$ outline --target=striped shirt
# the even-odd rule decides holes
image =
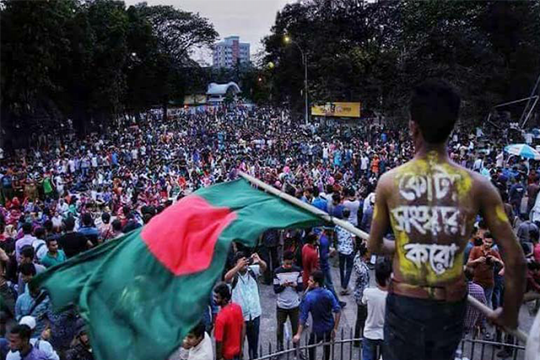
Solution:
[[[292,309],[298,307],[300,303],[300,298],[299,294],[303,291],[302,270],[297,266],[293,266],[289,269],[282,268],[282,266],[275,270],[273,282],[274,291],[277,295],[277,307],[281,309]],[[282,285],[287,282],[292,282],[297,284],[297,287],[285,286]]]
[[[465,320],[465,330],[471,330],[482,320],[482,316],[481,312],[469,304],[468,303],[467,310]],[[484,290],[481,286],[471,281],[468,284],[468,290],[470,295],[479,301],[483,304],[487,304]]]

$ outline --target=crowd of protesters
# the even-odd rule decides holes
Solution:
[[[179,199],[202,187],[238,178],[238,171],[244,171],[367,232],[373,215],[374,191],[381,174],[411,159],[413,147],[406,130],[406,123],[375,122],[371,119],[327,125],[324,121],[301,125],[291,120],[286,110],[235,107],[192,112],[182,111],[164,120],[159,112],[151,112],[137,120],[124,119],[108,131],[78,139],[69,134],[62,136],[38,136],[31,147],[2,157],[0,171],[0,260],[2,275],[0,279],[0,354],[6,359],[94,359],[83,322],[74,309],[59,313],[52,312],[47,293],[26,286],[35,275],[80,253],[141,226]],[[258,358],[261,306],[259,283],[272,284],[276,295],[277,344],[283,349],[285,323],[289,320],[295,344],[309,322],[311,343],[332,338],[339,326],[341,310],[346,303],[339,297],[353,295],[357,305],[356,337],[362,337],[363,359],[375,359],[377,346],[381,344],[385,296],[391,268],[385,259],[378,260],[367,252],[365,243],[341,227],[304,230],[268,231],[261,236],[257,249],[245,249],[234,243],[221,284],[216,285],[210,306],[201,323],[190,332],[184,341],[190,359],[233,359],[241,356],[246,338],[248,358]],[[540,168],[537,163],[504,154],[503,145],[521,135],[489,125],[478,129],[463,124],[452,136],[448,146],[449,155],[456,162],[489,178],[499,190],[528,260],[528,300],[537,299],[540,292],[540,208]],[[469,281],[469,293],[494,308],[500,306],[503,292],[504,266],[493,238],[479,220],[464,259]],[[472,307],[468,312],[466,325],[470,335],[492,338],[485,321]],[[333,283],[330,257],[338,258],[340,279]],[[216,342],[215,350],[210,335]]]

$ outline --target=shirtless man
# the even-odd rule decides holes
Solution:
[[[487,179],[452,162],[447,156],[446,143],[458,117],[460,98],[446,82],[432,80],[427,81],[416,88],[411,99],[409,129],[415,145],[415,158],[406,164],[386,173],[380,178],[376,192],[376,201],[368,246],[372,252],[380,254],[393,254],[393,275],[386,306],[384,337],[384,360],[443,360],[454,359],[454,355],[461,338],[466,307],[467,286],[463,272],[463,252],[470,237],[477,214],[481,213],[500,249],[506,267],[504,307],[496,310],[491,320],[501,326],[516,328],[525,284],[525,259],[507,218],[500,196]],[[396,242],[383,239],[390,225],[396,237]]]

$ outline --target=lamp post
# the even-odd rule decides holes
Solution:
[[[304,84],[305,106],[305,124],[307,125],[309,122],[309,113],[308,102],[309,104],[308,95],[308,72],[307,57],[305,53],[302,48],[298,45],[298,43],[292,40],[290,36],[286,35],[285,34],[284,39],[285,44],[293,44],[297,47],[301,54],[304,67]]]

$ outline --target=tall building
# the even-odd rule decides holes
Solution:
[[[250,43],[241,43],[238,36],[231,36],[224,39],[224,40],[215,44],[213,51],[213,66],[217,68],[233,68],[238,62],[241,64],[247,64],[250,60]]]

